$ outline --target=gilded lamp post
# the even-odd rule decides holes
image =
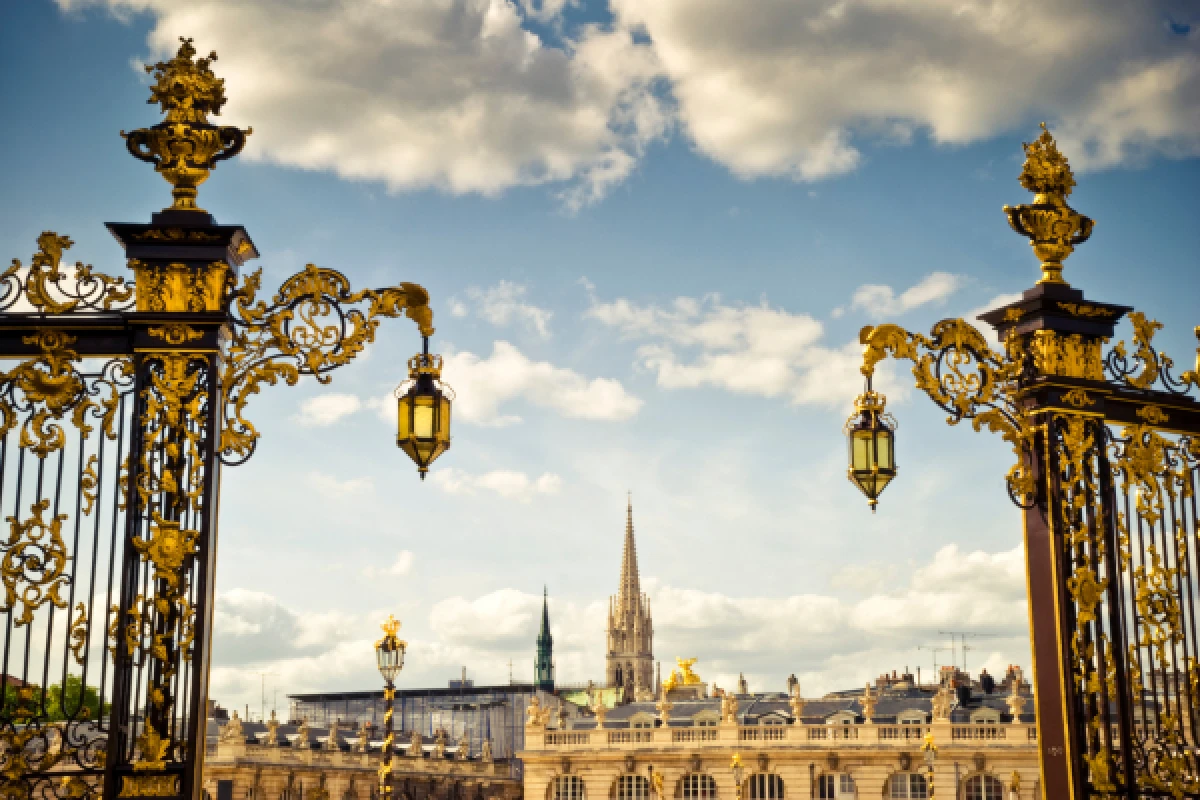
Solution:
[[[382,627],[385,635],[375,643],[378,670],[385,681],[384,694],[385,705],[384,722],[384,735],[379,772],[379,796],[385,799],[391,796],[392,787],[390,779],[394,741],[393,723],[394,681],[403,667],[407,643],[396,636],[401,624],[391,614]]]
[[[946,414],[951,426],[968,419],[974,429],[998,433],[1013,449],[1014,463],[1005,477],[1006,490],[1023,515],[1042,793],[1048,799],[1200,797],[1200,602],[1195,582],[1200,572],[1200,530],[1196,496],[1200,482],[1200,347],[1195,368],[1174,376],[1174,361],[1154,348],[1152,338],[1162,326],[1127,306],[1090,300],[1063,278],[1063,261],[1090,236],[1094,223],[1066,204],[1076,180],[1045,125],[1037,140],[1026,145],[1020,183],[1034,195],[1033,203],[1003,208],[1011,227],[1030,241],[1041,268],[1040,279],[1016,301],[979,317],[996,330],[1003,349],[997,352],[974,326],[961,319],[939,321],[927,336],[887,324],[862,329],[863,373],[869,383],[879,362],[887,356],[912,361],[915,382]],[[864,408],[870,405],[870,383],[846,428],[851,437],[862,436]],[[855,477],[863,469],[852,437],[851,477],[874,506],[877,495]],[[1104,350],[1124,317],[1132,324],[1132,347],[1120,342]]]
[[[172,59],[152,65],[151,100],[165,116],[157,125],[123,134],[130,153],[152,164],[171,186],[172,204],[146,222],[107,224],[125,252],[132,280],[62,262],[72,240],[51,231],[41,234],[29,265],[16,261],[0,275],[0,356],[11,368],[0,372],[0,497],[10,530],[0,546],[2,584],[0,671],[17,689],[14,700],[0,705],[0,797],[72,796],[198,798],[204,749],[220,478],[223,467],[243,464],[252,456],[260,438],[246,409],[265,385],[294,385],[305,375],[323,383],[372,343],[382,318],[409,317],[425,343],[415,361],[416,387],[398,403],[412,408],[399,439],[422,473],[449,444],[450,391],[440,383],[440,358],[427,349],[434,330],[428,293],[415,283],[354,291],[342,273],[310,264],[260,300],[261,272],[242,274],[241,267],[259,253],[242,225],[220,223],[197,205],[197,189],[218,163],[239,153],[249,132],[210,123],[225,104],[224,83],[186,38]],[[79,681],[79,701],[50,713],[43,688],[64,686]],[[404,647],[387,651],[398,671]]]

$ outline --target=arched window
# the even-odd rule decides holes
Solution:
[[[714,778],[710,775],[702,773],[692,773],[683,776],[679,781],[675,797],[684,800],[710,800],[717,797],[717,786]]]
[[[926,777],[918,773],[895,773],[890,778],[888,788],[888,797],[894,800],[925,800],[928,796]]]
[[[856,798],[856,788],[852,776],[847,773],[826,773],[818,776],[818,800],[836,800],[836,798]]]
[[[748,780],[750,800],[784,800],[784,782],[778,775],[771,773],[758,773],[751,776]]]
[[[1004,788],[1002,783],[991,775],[980,774],[968,778],[964,784],[964,800],[1004,800]]]
[[[650,787],[649,782],[644,776],[627,774],[618,776],[615,785],[614,800],[649,800],[650,794]]]
[[[583,780],[578,775],[562,775],[556,777],[548,788],[547,800],[586,800],[586,794]]]

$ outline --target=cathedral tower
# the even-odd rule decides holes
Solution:
[[[631,498],[627,507],[627,517],[618,594],[610,599],[607,633],[606,679],[609,686],[623,688],[626,700],[633,700],[637,689],[653,691],[655,687],[652,645],[653,631],[649,600],[641,591],[632,517]]]
[[[535,679],[535,688],[553,691],[554,687],[554,667],[552,649],[552,640],[548,612],[548,595],[545,587],[541,628],[536,640]]]

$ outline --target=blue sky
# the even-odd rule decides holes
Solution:
[[[999,209],[1029,199],[1017,182],[1022,148],[1046,119],[1079,172],[1073,207],[1097,220],[1094,236],[1067,261],[1066,278],[1096,299],[1131,304],[1166,323],[1160,344],[1184,364],[1194,351],[1200,162],[1200,17],[1187,3],[998,2],[831,2],[704,0],[331,2],[170,3],[165,0],[30,0],[6,6],[0,31],[4,106],[0,241],[9,257],[29,258],[37,233],[50,228],[74,237],[73,257],[119,273],[122,255],[101,223],[143,220],[168,202],[168,185],[126,153],[117,132],[156,122],[140,64],[165,56],[182,34],[217,52],[230,101],[219,122],[254,127],[247,154],[216,169],[198,198],[222,223],[244,223],[259,248],[267,292],[308,261],[344,271],[356,287],[414,280],[430,289],[447,380],[459,391],[453,447],[423,485],[394,443],[389,410],[380,408],[419,342],[409,322],[386,324],[371,354],[337,373],[332,385],[266,390],[250,407],[264,438],[250,464],[224,473],[213,694],[227,704],[257,703],[261,669],[280,692],[372,686],[376,620],[396,612],[413,647],[401,683],[437,686],[464,666],[481,682],[530,675],[541,586],[548,583],[561,679],[602,677],[603,608],[617,581],[626,491],[632,489],[642,574],[654,605],[657,657],[698,656],[698,672],[726,686],[743,670],[754,688],[779,690],[794,671],[808,693],[859,683],[881,671],[931,663],[924,650],[948,629],[994,634],[968,655],[970,666],[1028,663],[1018,517],[1002,489],[1010,455],[998,439],[949,428],[899,371],[883,383],[899,419],[899,476],[874,517],[844,475],[843,421],[856,388],[854,340],[861,325],[893,320],[913,329],[985,308],[1036,280],[1036,261]]]

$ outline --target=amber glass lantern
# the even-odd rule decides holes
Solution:
[[[881,394],[873,391],[868,378],[866,391],[856,398],[854,412],[847,421],[844,428],[849,443],[849,462],[848,477],[866,496],[873,513],[876,509],[878,497],[896,474],[894,451],[894,434],[896,423],[893,417],[885,412],[886,398]]]
[[[382,676],[387,684],[391,686],[403,667],[407,643],[397,637],[400,623],[390,614],[388,619],[382,626],[385,636],[376,642],[375,647],[377,658],[377,665]]]
[[[395,391],[398,402],[398,425],[397,444],[417,464],[421,479],[425,478],[430,464],[450,447],[451,404],[454,398],[453,390],[441,381],[442,357],[428,353],[428,338],[421,353],[409,360],[409,379]]]

